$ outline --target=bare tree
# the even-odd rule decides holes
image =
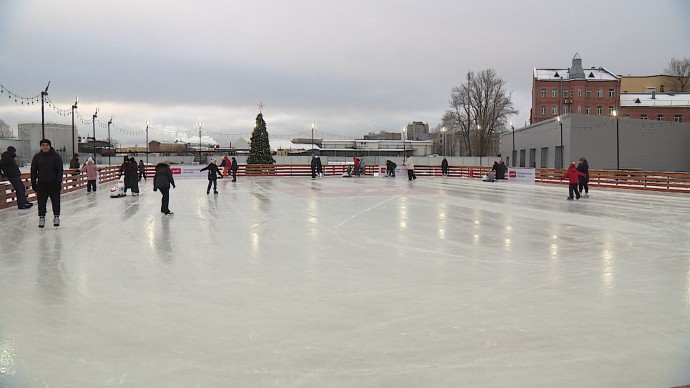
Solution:
[[[9,138],[13,137],[13,132],[9,125],[1,119],[0,120],[0,138]]]
[[[452,88],[450,104],[451,109],[446,111],[442,118],[442,122],[448,129],[459,136],[461,153],[463,149],[471,156],[487,156],[490,151],[490,147],[497,134],[505,128],[508,116],[519,112],[513,108],[511,96],[505,89],[505,83],[492,68],[475,73],[469,70],[466,77],[466,83]]]
[[[690,85],[690,58],[678,59],[672,58],[665,70],[665,74],[675,78],[678,88],[677,92],[685,92]]]

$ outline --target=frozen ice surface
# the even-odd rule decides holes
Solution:
[[[668,387],[690,383],[690,196],[592,189],[590,198],[566,202],[567,187],[525,185],[508,182],[489,183],[459,178],[421,177],[411,184],[404,178],[252,178],[240,177],[237,183],[219,180],[219,195],[205,195],[206,179],[181,179],[171,194],[172,217],[160,214],[160,194],[151,191],[151,181],[142,184],[142,196],[110,199],[107,185],[100,185],[97,194],[81,192],[63,195],[62,226],[38,229],[36,210],[0,210],[0,387],[256,387],[275,386],[326,387],[449,387],[470,386],[581,387],[585,386]]]

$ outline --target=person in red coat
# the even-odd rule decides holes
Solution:
[[[574,162],[570,164],[570,165],[567,171],[563,175],[560,179],[564,179],[567,177],[569,181],[569,195],[567,200],[573,200],[573,194],[575,194],[577,200],[580,198],[580,194],[578,190],[579,176],[586,176],[582,172],[578,171]]]

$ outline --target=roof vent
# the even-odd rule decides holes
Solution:
[[[641,100],[639,98],[635,98],[637,99],[634,101],[634,103],[639,104],[641,103]]]
[[[592,73],[594,72],[590,72],[590,73],[588,77],[589,78],[595,78],[594,74]]]
[[[558,72],[557,71],[554,75],[554,77],[560,78],[560,76]]]

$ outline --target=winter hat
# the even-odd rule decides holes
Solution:
[[[575,162],[571,162],[570,167],[571,168],[576,168],[576,166]]]
[[[211,162],[213,164],[217,164],[217,163],[216,159],[212,159]]]
[[[11,153],[12,153],[16,152],[16,148],[12,146],[8,146],[7,151]]]
[[[47,145],[52,146],[52,144],[50,140],[46,139],[42,139],[39,144],[41,145],[44,144],[49,144]]]
[[[87,162],[87,163],[92,164],[94,163],[94,161],[92,157],[88,157]]]

